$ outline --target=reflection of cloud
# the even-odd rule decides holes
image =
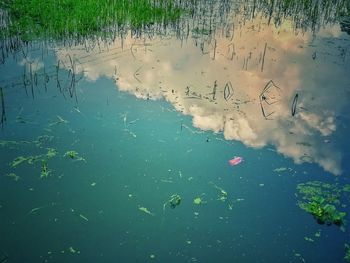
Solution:
[[[139,98],[155,99],[163,97],[178,110],[193,117],[193,125],[201,129],[217,132],[222,131],[227,140],[239,140],[251,147],[262,147],[268,144],[273,144],[281,154],[293,158],[296,163],[315,162],[331,173],[340,174],[340,155],[332,144],[324,144],[323,136],[331,136],[336,129],[334,117],[346,104],[346,96],[337,96],[345,93],[345,87],[349,86],[349,80],[344,73],[344,65],[330,64],[325,63],[327,50],[332,48],[325,45],[321,40],[313,39],[310,34],[295,34],[287,22],[278,29],[266,26],[266,21],[248,22],[237,30],[233,39],[216,37],[215,50],[213,41],[203,46],[203,50],[193,44],[192,40],[185,41],[157,38],[150,40],[137,40],[130,38],[124,40],[122,49],[119,42],[104,51],[91,54],[88,58],[79,49],[70,51],[72,57],[77,57],[82,64],[88,79],[94,80],[101,76],[114,76],[118,89],[135,94]],[[267,120],[263,117],[259,98],[265,86],[271,79],[280,89],[268,94],[269,98],[263,102],[270,115],[272,120]],[[224,87],[229,81],[232,85],[234,95],[226,101],[224,97]],[[317,45],[320,52],[316,60],[312,59],[312,48],[307,46],[311,39]],[[291,117],[291,103],[296,93],[300,94],[295,116]],[[322,35],[337,35],[337,32],[331,33],[333,29],[327,28],[322,31]],[[61,50],[58,55],[62,60],[66,56]],[[336,94],[332,89],[335,84],[339,88]],[[265,57],[263,58],[265,43],[267,47]]]
[[[38,58],[33,59],[29,56],[24,59],[22,59],[19,63],[19,65],[27,67],[25,68],[26,72],[30,72],[34,73],[38,71],[44,67],[44,63]]]
[[[323,113],[322,115],[318,115],[313,113],[301,112],[300,114],[300,118],[306,122],[309,126],[311,128],[316,130],[320,132],[322,136],[328,136],[332,134],[336,129],[335,123],[334,122],[334,118],[331,113]]]
[[[217,112],[213,113],[209,111],[210,112],[205,112],[205,108],[194,105],[189,108],[190,115],[194,116],[193,117],[193,124],[194,126],[204,130],[211,130],[217,133],[223,130],[224,119],[223,115]]]
[[[242,141],[246,144],[250,146],[259,147],[264,146],[264,142],[263,144],[258,138],[259,137],[254,130],[250,126],[249,122],[247,118],[237,118],[239,119],[230,120],[226,121],[224,135],[226,139],[233,140],[237,140]]]

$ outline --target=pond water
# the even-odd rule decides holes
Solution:
[[[0,258],[12,262],[345,262],[345,244],[350,242],[348,226],[317,224],[316,219],[298,207],[297,185],[310,181],[320,181],[342,186],[349,183],[349,161],[350,62],[350,36],[337,24],[328,24],[316,31],[298,29],[287,19],[277,27],[261,16],[248,20],[235,15],[230,22],[210,33],[198,28],[189,30],[190,37],[180,38],[174,33],[136,36],[129,31],[122,39],[106,40],[97,38],[78,43],[51,43],[35,41],[8,55],[0,66],[0,85],[2,89],[2,127],[0,138]],[[228,161],[237,156],[244,158],[240,164],[231,167]],[[344,198],[341,211],[348,212],[349,198]],[[175,194],[182,200],[171,207],[170,200]]]

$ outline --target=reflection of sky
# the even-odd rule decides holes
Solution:
[[[307,162],[316,162],[326,170],[337,175],[341,173],[341,154],[332,142],[332,136],[337,128],[335,120],[344,110],[349,96],[347,89],[350,85],[350,79],[345,72],[349,72],[350,61],[345,51],[350,42],[337,26],[322,29],[315,38],[311,33],[293,32],[289,23],[285,22],[280,28],[268,27],[265,20],[259,20],[236,26],[234,37],[217,37],[201,46],[200,40],[190,39],[182,41],[168,38],[138,39],[128,38],[124,40],[122,49],[120,41],[107,47],[101,45],[88,54],[80,46],[69,51],[63,50],[58,51],[58,55],[61,60],[67,60],[67,51],[73,57],[79,60],[87,78],[93,81],[102,76],[115,77],[118,89],[132,93],[139,98],[150,99],[166,98],[178,110],[193,117],[193,125],[201,129],[222,132],[227,140],[238,140],[251,147],[262,147],[271,143],[283,155],[293,158],[296,163]],[[293,98],[298,92],[298,98],[295,116],[291,115]],[[225,86],[230,83],[233,94],[225,99]],[[274,82],[262,93],[265,86],[270,80]],[[268,117],[264,118],[261,108]],[[266,43],[266,50],[263,56]]]

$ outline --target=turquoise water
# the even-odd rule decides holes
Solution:
[[[287,130],[282,122],[286,115],[281,114],[278,120],[281,125],[269,130],[257,130],[257,138],[264,133],[264,144],[258,145],[261,141],[248,138],[241,134],[242,140],[228,139],[229,135],[221,130],[216,132],[210,122],[200,122],[205,114],[194,112],[194,100],[188,100],[189,107],[184,106],[185,115],[168,95],[160,97],[150,88],[146,97],[131,85],[131,90],[125,87],[125,82],[117,82],[108,74],[94,74],[93,67],[81,56],[75,56],[87,71],[78,71],[73,85],[68,63],[55,72],[58,59],[64,60],[61,51],[70,51],[68,47],[59,49],[30,46],[26,58],[20,53],[10,56],[1,67],[1,82],[5,100],[6,120],[0,133],[0,248],[2,258],[10,262],[344,262],[345,250],[344,243],[350,243],[348,225],[343,231],[338,227],[317,224],[313,217],[298,207],[297,184],[315,180],[343,185],[349,183],[349,117],[349,102],[341,103],[349,98],[349,78],[343,73],[350,68],[348,55],[334,58],[338,64],[329,61],[328,50],[334,50],[331,44],[326,50],[322,45],[329,40],[327,35],[310,41],[317,46],[321,46],[315,64],[305,66],[297,91],[304,100],[298,111],[321,113],[320,105],[335,111],[335,119],[330,122],[337,127],[329,132],[320,121],[322,137],[315,130],[304,128],[300,133],[303,139],[293,142],[296,128]],[[123,67],[128,68],[129,63],[110,53],[102,51],[86,55],[99,69],[113,61],[122,61],[120,78],[139,79],[149,84],[137,68],[133,68],[134,77],[123,72]],[[253,112],[243,109],[232,119],[251,114],[254,123],[273,126],[278,121],[262,119],[259,103],[256,98],[251,100],[257,110]],[[329,84],[316,81],[327,68],[334,68],[334,87],[343,86],[338,90],[328,91]],[[301,144],[317,157],[309,156],[308,162],[300,162],[304,155],[292,154],[290,149],[299,149]],[[332,38],[338,46],[349,49],[349,37],[344,34]],[[289,148],[282,144],[283,139],[267,136],[277,130],[294,144]],[[40,156],[30,162],[26,161],[12,167],[13,162],[17,156]],[[181,196],[181,203],[172,210],[168,202],[173,194]],[[239,155],[245,160],[237,166],[230,166],[227,161]],[[272,58],[265,63],[267,74],[274,76],[268,69],[277,69]],[[306,55],[288,59],[287,66],[294,64]],[[45,158],[49,175],[41,178]],[[180,57],[178,67],[186,67],[187,60]],[[305,44],[306,54],[311,54],[314,46]],[[300,113],[291,123],[308,118]],[[47,156],[48,148],[56,149],[53,157]],[[64,155],[69,151],[76,151],[74,159]],[[295,93],[288,92],[288,104]],[[331,167],[324,164],[324,159],[331,160]],[[203,200],[199,205],[193,201],[199,197]],[[169,87],[166,94],[177,93]],[[28,83],[23,86],[23,72]],[[281,75],[277,79],[282,82],[286,75]],[[321,146],[315,146],[317,140],[322,140]],[[136,56],[140,55],[141,50],[134,50]],[[178,49],[180,44],[175,41],[174,48]],[[318,70],[309,75],[310,68]],[[222,71],[211,73],[218,77]],[[269,78],[265,76],[262,88]],[[147,62],[142,70],[153,63]],[[186,91],[185,86],[181,86],[182,93]],[[345,205],[342,211],[349,212]],[[39,74],[29,74],[30,70]],[[162,44],[155,47],[162,49]]]

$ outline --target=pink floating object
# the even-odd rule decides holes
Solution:
[[[236,157],[234,158],[230,160],[229,159],[229,163],[232,167],[233,166],[240,164],[243,160],[243,158],[241,157]]]

